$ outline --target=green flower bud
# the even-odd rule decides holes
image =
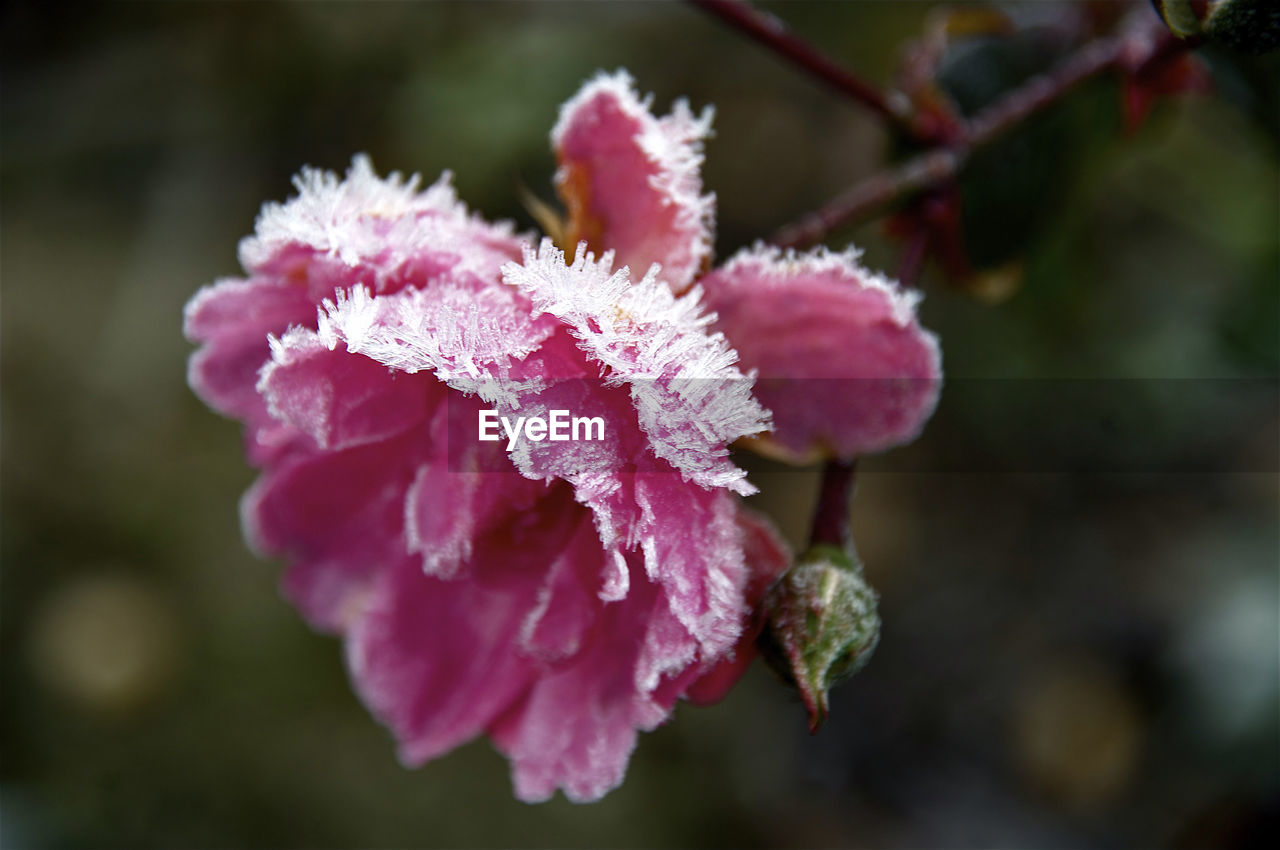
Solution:
[[[864,580],[862,567],[853,554],[833,545],[815,545],[771,588],[764,602],[768,622],[759,642],[763,656],[780,676],[797,687],[809,713],[811,730],[816,731],[828,712],[828,689],[857,671],[865,664],[878,641],[880,625],[876,594]]]
[[[1280,4],[1273,0],[1152,0],[1153,4],[1171,30],[1181,38],[1203,35],[1245,52],[1264,53],[1280,47]]]

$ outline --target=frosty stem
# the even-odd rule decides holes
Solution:
[[[1058,67],[1014,89],[984,109],[961,127],[957,141],[939,146],[871,175],[832,199],[828,204],[779,230],[771,242],[782,247],[808,247],[822,240],[832,229],[870,217],[894,201],[954,178],[962,169],[973,151],[986,145],[1071,92],[1087,80],[1115,70],[1124,70],[1139,78],[1155,72],[1186,51],[1199,45],[1199,40],[1175,38],[1154,17],[1148,25],[1140,25],[1123,34],[1089,41]]]

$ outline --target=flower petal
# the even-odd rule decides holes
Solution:
[[[655,262],[662,266],[662,279],[677,292],[685,290],[711,260],[714,196],[701,194],[702,141],[710,134],[711,109],[695,118],[685,100],[675,102],[671,115],[658,119],[651,114],[648,99],[641,101],[633,90],[631,77],[623,70],[611,75],[600,74],[563,106],[552,139],[559,163],[557,187],[570,212],[566,245],[584,240],[598,253],[607,248],[616,251],[620,266],[628,266],[638,278]]]
[[[521,651],[544,661],[557,661],[575,656],[589,638],[602,610],[596,590],[601,561],[604,557],[600,540],[585,510],[562,502],[561,510],[577,511],[580,517],[576,528],[564,547],[547,566],[545,582],[539,591],[536,606],[528,612],[522,624],[520,635]],[[567,485],[559,483],[561,497],[572,492]]]
[[[763,431],[768,426],[768,415],[751,395],[751,376],[745,376],[733,365],[738,358],[720,333],[706,333],[711,316],[702,314],[698,289],[678,298],[651,273],[633,283],[626,268],[612,273],[612,253],[598,260],[580,244],[574,263],[566,267],[563,253],[544,239],[538,252],[525,248],[523,264],[508,263],[503,269],[504,279],[528,296],[536,310],[552,315],[568,325],[583,351],[605,369],[608,384],[627,385],[651,450],[690,480],[706,487],[726,487],[746,496],[756,490],[729,460],[727,442]]]
[[[636,636],[646,634],[652,623],[651,610],[663,601],[642,573],[632,576],[633,592],[623,601],[605,606],[581,651],[570,661],[545,670],[532,686],[526,700],[489,730],[495,745],[511,759],[516,796],[530,803],[547,799],[560,787],[569,799],[578,802],[595,801],[621,782],[640,729],[652,728],[668,715],[674,696],[663,706],[655,705],[650,695],[637,688],[635,670],[643,645]],[[596,557],[605,557],[597,546]]]
[[[590,527],[586,512],[574,505],[568,487],[553,488],[533,509],[476,539],[476,550],[463,579],[451,581],[424,574],[413,559],[405,559],[382,575],[348,636],[347,657],[352,677],[369,708],[396,733],[402,760],[411,765],[422,763],[476,736],[523,703],[524,695],[545,671],[542,658],[527,652],[530,614],[544,604],[557,570],[547,573],[548,563],[593,569],[602,552],[590,532],[584,537],[577,530]]]
[[[792,564],[794,555],[767,518],[738,504],[737,521],[743,533],[743,552],[749,576],[744,596],[745,605],[748,612],[746,623],[735,647],[731,652],[721,655],[718,661],[689,686],[684,697],[697,705],[709,705],[722,699],[745,671],[757,654],[755,644],[765,622],[760,606],[768,589]]]
[[[353,288],[348,296],[339,290],[335,301],[325,301],[319,320],[319,338],[330,348],[344,342],[348,351],[364,355],[394,369],[408,373],[429,370],[453,388],[489,401],[517,405],[518,394],[539,385],[536,380],[522,381],[512,373],[518,363],[555,331],[555,322],[531,320],[528,306],[514,290],[497,285],[479,286],[464,278],[463,282],[448,280],[424,290],[410,289],[390,295],[373,296],[362,284]]]
[[[742,600],[749,576],[744,563],[741,532],[736,522],[736,497],[723,490],[710,490],[687,485],[674,474],[636,474],[634,483],[635,499],[641,512],[637,526],[647,574],[662,587],[673,614],[696,641],[705,656],[718,656],[731,648],[741,633],[745,611]],[[644,683],[652,689],[656,681]]]
[[[184,333],[189,340],[203,345],[189,360],[189,383],[198,396],[211,407],[225,415],[260,424],[270,423],[265,404],[255,389],[259,370],[269,357],[268,335],[283,333],[290,325],[314,322],[314,307],[301,287],[281,285],[272,281],[227,279],[203,288],[186,304],[184,312]]]
[[[602,440],[560,443],[523,441],[511,451],[516,467],[530,477],[560,478],[572,482],[579,501],[593,509],[602,545],[612,553],[600,595],[608,602],[623,598],[630,582],[626,571],[618,568],[624,553],[641,549],[647,575],[663,586],[678,621],[704,653],[712,656],[730,648],[742,629],[741,595],[746,579],[727,489],[753,493],[742,472],[728,461],[725,442],[764,428],[764,413],[750,395],[750,381],[733,368],[734,355],[720,335],[707,336],[695,293],[678,298],[650,275],[638,284],[630,283],[627,269],[611,275],[608,257],[598,263],[585,252],[568,268],[559,250],[546,241],[537,255],[527,250],[524,264],[504,267],[504,278],[529,296],[536,308],[554,315],[569,326],[584,351],[609,371],[606,381],[563,381],[520,398],[521,412],[546,418],[557,407],[607,422]]]
[[[241,505],[242,522],[249,544],[260,554],[282,557],[291,565],[283,580],[283,591],[317,629],[340,632],[349,624],[357,603],[378,573],[404,558],[403,518],[405,493],[426,449],[427,435],[421,430],[413,430],[389,439],[334,452],[296,451],[274,462],[245,495]]]
[[[431,461],[420,467],[405,497],[405,524],[407,552],[421,556],[421,566],[425,573],[443,578],[457,578],[474,555],[474,541],[504,527],[548,495],[547,484],[524,477],[514,467],[501,444],[476,441],[475,430],[480,403],[475,399],[451,393],[444,404],[445,410],[432,422]]]
[[[447,388],[431,377],[398,374],[370,358],[326,347],[314,331],[295,327],[279,339],[271,338],[272,359],[264,366],[257,386],[273,417],[309,435],[321,449],[341,449],[382,440],[418,425],[426,418],[429,408],[444,403]]]
[[[556,591],[554,609],[539,613],[539,628],[556,621],[558,631],[569,627],[571,637],[559,644],[581,649],[575,656],[545,671],[533,684],[526,702],[490,730],[496,745],[510,757],[517,796],[528,801],[544,800],[560,787],[574,801],[595,800],[620,783],[639,731],[652,729],[667,719],[675,702],[697,678],[729,661],[724,651],[736,641],[749,614],[741,608],[742,588],[748,581],[735,498],[722,491],[704,491],[681,484],[672,473],[636,485],[666,522],[672,518],[663,511],[684,507],[687,524],[707,521],[707,511],[690,510],[673,498],[663,506],[656,492],[664,482],[675,482],[679,490],[704,492],[720,506],[709,511],[713,533],[679,537],[680,528],[662,528],[671,537],[646,546],[645,557],[626,556],[632,590],[625,598],[592,612],[591,599],[583,578],[599,570],[598,561],[606,555],[592,534],[575,554],[581,559],[564,587]],[[752,584],[758,596],[780,566],[780,558],[759,559]],[[688,556],[702,557],[715,547],[721,554],[721,564],[711,563],[710,581]],[[712,683],[712,688],[726,689],[741,671],[741,664]],[[696,633],[714,620],[714,642]],[[775,537],[769,536],[771,554],[781,551]],[[726,517],[733,528],[715,528]],[[759,555],[758,541],[752,542],[753,558]],[[684,557],[674,549],[682,545],[689,550]],[[717,611],[732,617],[710,617]],[[743,663],[752,656],[742,651]]]
[[[822,249],[802,255],[761,246],[743,252],[701,280],[709,308],[717,312],[716,326],[737,349],[743,366],[757,371],[756,395],[773,413],[772,441],[789,459],[802,460],[827,451],[843,459],[878,452],[914,439],[935,407],[941,384],[940,354],[936,338],[918,324],[914,310],[919,297],[860,266],[855,249],[837,255]]]
[[[518,699],[538,674],[537,666],[514,651],[523,613],[534,604],[539,572],[516,551],[476,561],[487,570],[471,570],[466,580],[448,581],[424,574],[415,559],[404,559],[380,577],[347,637],[347,662],[355,686],[371,712],[394,731],[403,763],[415,766],[448,751],[479,734]]]
[[[240,262],[254,274],[303,283],[315,302],[331,297],[336,290],[363,283],[379,292],[393,292],[411,284],[419,287],[444,274],[489,274],[504,262],[518,256],[522,241],[507,223],[493,225],[469,214],[450,184],[448,172],[426,191],[418,191],[419,175],[403,180],[399,172],[379,179],[366,155],[355,156],[344,180],[329,172],[306,168],[293,182],[300,193],[286,204],[266,204],[257,220],[254,234],[240,242]]]

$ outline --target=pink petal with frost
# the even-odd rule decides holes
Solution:
[[[744,564],[740,529],[736,522],[736,498],[724,491],[691,487],[672,474],[636,474],[634,483],[635,499],[641,511],[637,529],[647,574],[661,586],[672,612],[697,643],[705,656],[716,656],[731,648],[741,633],[744,615],[743,596],[749,576]]]
[[[256,424],[268,424],[270,420],[263,401],[255,389],[259,370],[269,358],[268,334],[282,334],[290,325],[314,322],[314,308],[303,289],[258,279],[244,280],[227,279],[203,288],[187,304],[184,311],[184,333],[189,340],[203,345],[189,360],[189,383],[200,398],[220,413]]]
[[[676,700],[703,674],[714,675],[728,659],[694,636],[686,624],[690,598],[680,593],[697,588],[700,580],[675,568],[653,579],[645,575],[635,554],[627,557],[632,589],[625,599],[600,608],[586,640],[576,639],[581,651],[571,659],[547,670],[533,685],[526,701],[489,731],[495,743],[510,758],[517,796],[527,801],[545,800],[560,787],[571,800],[583,802],[597,799],[620,783],[639,730],[651,730],[668,718]],[[785,551],[771,530],[755,517],[742,520],[735,497],[716,491],[722,507],[710,509],[713,524],[726,515],[734,527],[711,536],[724,554],[728,583],[748,585],[759,596],[787,560]],[[571,619],[578,635],[588,627],[588,596],[581,577],[591,574],[590,559],[603,556],[596,540],[584,546],[574,591],[554,598],[569,597],[579,610]],[[734,620],[723,627],[732,644],[748,618],[738,598],[733,602]],[[712,688],[726,688],[741,671],[739,666],[702,689],[704,699],[714,696]],[[748,534],[755,572],[749,577],[742,559],[744,531]],[[558,619],[571,609],[563,600],[553,611]]]
[[[569,268],[558,250],[545,241],[538,256],[528,252],[523,266],[507,265],[503,276],[529,295],[535,306],[567,322],[587,354],[607,368],[610,376],[603,384],[589,381],[564,382],[521,398],[520,412],[545,417],[558,408],[606,421],[605,440],[558,443],[524,441],[514,448],[512,459],[530,477],[556,477],[573,482],[578,500],[593,509],[602,544],[612,552],[601,593],[605,600],[621,599],[629,584],[619,550],[642,549],[647,574],[665,587],[677,618],[708,655],[730,647],[741,629],[740,597],[744,581],[737,535],[722,487],[751,492],[740,472],[728,462],[725,441],[763,429],[763,412],[750,395],[750,382],[732,367],[734,356],[721,337],[704,333],[708,319],[699,315],[696,292],[678,299],[651,277],[632,285],[626,270],[610,275],[608,258],[599,263],[585,253]]]
[[[429,377],[398,374],[369,358],[327,348],[314,331],[295,327],[279,339],[271,338],[272,359],[263,369],[257,386],[273,417],[309,435],[320,448],[336,450],[385,439],[422,423],[431,407],[444,403],[446,387]]]
[[[475,399],[451,393],[431,425],[431,460],[419,468],[405,499],[405,527],[407,552],[421,556],[424,573],[450,579],[459,576],[474,554],[474,541],[499,530],[546,497],[548,489],[545,483],[528,479],[515,470],[501,443],[479,442],[474,437],[480,403]]]
[[[578,513],[579,519],[576,528],[564,547],[548,565],[546,579],[538,592],[537,603],[526,615],[520,630],[520,648],[522,652],[545,661],[556,661],[576,655],[591,636],[591,630],[603,610],[596,592],[600,562],[604,556],[599,538],[581,508],[570,508]]]
[[[559,442],[520,440],[509,453],[512,464],[526,477],[537,480],[561,479],[572,483],[577,500],[593,510],[601,542],[609,550],[619,547],[634,549],[639,539],[631,529],[639,515],[630,487],[624,487],[624,477],[640,467],[673,472],[669,465],[650,454],[647,441],[639,430],[633,402],[625,387],[610,386],[599,380],[571,379],[558,381],[544,389],[520,397],[518,409],[500,409],[510,419],[520,416],[550,418],[554,410],[572,411],[573,416],[604,422],[602,435],[598,427],[591,432],[592,438]],[[607,601],[625,596],[625,574],[610,568],[616,587],[603,593]]]
[[[751,395],[751,379],[734,368],[737,357],[721,334],[706,332],[712,316],[701,313],[698,290],[677,298],[651,273],[633,284],[627,268],[612,273],[612,252],[598,260],[580,244],[574,263],[566,267],[563,253],[545,239],[537,253],[526,247],[523,264],[508,263],[503,269],[504,280],[528,296],[537,311],[551,314],[569,326],[586,355],[601,365],[607,384],[627,385],[653,453],[671,464],[689,480],[707,487],[726,487],[745,496],[756,491],[729,460],[726,444],[736,438],[761,432],[768,427],[768,415]]]
[[[517,651],[527,612],[536,607],[547,564],[573,537],[573,528],[584,516],[573,508],[567,488],[551,494],[537,512],[477,540],[477,551],[465,580],[447,581],[424,574],[415,562],[405,559],[381,576],[360,617],[348,634],[347,657],[352,677],[368,707],[395,732],[403,762],[414,766],[441,754],[479,734],[515,705],[542,672],[540,664]]]
[[[589,639],[572,660],[543,671],[518,709],[502,717],[489,732],[496,746],[510,758],[516,795],[529,803],[547,799],[560,787],[573,802],[594,801],[621,783],[639,729],[651,729],[668,716],[674,697],[661,706],[636,685],[636,666],[645,643],[636,639],[650,630],[653,607],[663,603],[654,586],[640,574],[631,576],[632,592],[624,601],[604,606]],[[674,654],[687,657],[686,646],[676,645]]]
[[[837,254],[822,249],[802,255],[761,246],[743,251],[699,282],[706,292],[708,307],[717,311],[716,325],[737,348],[743,366],[757,371],[756,395],[773,413],[773,441],[790,457],[800,459],[821,451],[847,458],[878,452],[915,439],[935,407],[941,384],[940,352],[935,336],[919,326],[915,313],[918,296],[861,267],[853,250]]]
[[[223,279],[202,288],[184,306],[184,334],[191,342],[204,343],[230,336],[263,336],[277,328],[281,332],[290,325],[314,319],[314,305],[305,299],[305,294],[300,288],[283,285],[269,279]]]
[[[722,699],[745,671],[757,653],[755,644],[764,624],[763,612],[759,607],[768,589],[793,563],[792,553],[770,521],[764,516],[738,505],[737,522],[743,533],[743,552],[749,576],[744,596],[745,605],[748,612],[745,626],[734,650],[724,655],[708,670],[689,686],[684,698],[697,705],[709,705]]]
[[[395,370],[411,373],[428,370],[453,388],[489,401],[515,405],[518,395],[540,385],[537,381],[520,381],[518,362],[537,349],[556,329],[554,322],[531,320],[527,303],[512,289],[495,284],[485,287],[449,280],[425,290],[410,289],[389,295],[374,296],[363,286],[353,287],[349,296],[339,291],[335,301],[325,301],[319,319],[319,338],[332,349],[342,342],[350,352],[364,355]]]
[[[674,103],[672,114],[659,119],[650,114],[650,99],[640,100],[633,89],[631,77],[623,70],[611,75],[600,74],[563,106],[552,139],[559,163],[556,185],[570,212],[566,245],[585,240],[594,251],[616,250],[619,266],[627,266],[638,278],[655,262],[662,266],[662,279],[677,292],[684,291],[711,260],[715,197],[701,194],[702,141],[710,134],[711,109],[696,118],[682,99]]]
[[[257,553],[285,558],[291,565],[283,581],[283,590],[315,627],[340,632],[349,622],[355,605],[377,573],[404,558],[403,516],[405,494],[429,444],[423,428],[382,441],[333,452],[298,451],[270,466],[245,495],[240,508],[246,537]]]
[[[419,175],[403,180],[399,172],[379,179],[367,156],[355,156],[344,180],[329,172],[306,168],[294,181],[299,194],[284,204],[266,204],[257,220],[254,234],[240,243],[241,264],[256,274],[305,284],[314,302],[333,295],[335,291],[363,283],[380,292],[394,292],[410,284],[421,288],[442,275],[490,274],[504,262],[517,257],[523,240],[515,235],[510,224],[493,225],[469,214],[451,186],[448,172],[425,191],[418,191]]]

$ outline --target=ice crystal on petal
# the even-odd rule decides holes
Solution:
[[[425,193],[418,193],[419,175],[414,175],[406,182],[398,171],[385,178],[378,178],[367,155],[355,156],[345,179],[341,180],[334,173],[307,167],[293,180],[299,196],[287,203],[270,203],[265,205],[255,225],[255,234],[241,243],[241,260],[248,268],[265,261],[275,244],[294,243],[339,256],[346,263],[354,265],[364,257],[379,254],[395,241],[386,239],[388,234],[368,225],[379,222],[394,225],[413,221],[417,213],[442,214],[457,220],[465,217],[465,211],[458,202],[447,173]]]
[[[418,191],[419,175],[404,180],[397,172],[384,179],[377,177],[367,156],[355,156],[344,180],[333,173],[307,168],[293,182],[299,194],[288,202],[267,204],[257,219],[255,234],[241,241],[239,252],[242,264],[251,272],[306,283],[316,297],[329,297],[335,289],[361,282],[382,293],[446,274],[488,274],[495,265],[518,255],[520,240],[509,223],[490,224],[470,214],[455,194],[448,171],[426,191]]]
[[[710,307],[717,311],[716,327],[732,339],[744,363],[757,371],[756,395],[773,411],[774,419],[768,445],[786,458],[802,460],[824,455],[850,458],[884,450],[915,438],[936,405],[941,382],[940,352],[936,338],[921,327],[915,315],[920,296],[861,266],[856,248],[837,253],[821,248],[802,254],[760,245],[742,252],[700,280]]]
[[[332,172],[307,167],[292,181],[299,195],[287,203],[266,203],[256,222],[254,235],[241,241],[240,260],[248,268],[267,262],[279,245],[298,244],[339,258],[350,266],[385,252],[390,247],[402,245],[421,215],[443,217],[456,225],[465,221],[467,213],[451,186],[451,175],[447,172],[425,192],[418,192],[420,176],[415,174],[406,181],[398,171],[385,178],[378,178],[367,155],[355,156],[344,180]]]
[[[808,277],[815,277],[847,281],[860,289],[877,291],[883,295],[893,320],[898,326],[906,326],[916,321],[916,310],[923,296],[918,291],[903,288],[897,282],[862,265],[862,249],[850,246],[841,251],[833,251],[825,246],[819,246],[807,252],[785,249],[758,242],[750,248],[741,250],[716,270],[716,274],[729,277],[752,270],[758,275],[757,285],[767,288],[785,289]]]
[[[519,394],[538,388],[539,382],[512,380],[511,365],[536,349],[555,329],[551,323],[531,320],[527,307],[522,310],[513,292],[501,287],[480,288],[443,284],[424,290],[405,290],[395,294],[374,297],[363,285],[356,285],[348,296],[339,291],[335,301],[324,301],[318,319],[318,338],[331,349],[342,342],[351,353],[362,354],[396,370],[411,373],[429,369],[441,380],[464,393],[477,394],[486,401],[519,407]]]
[[[677,297],[658,277],[658,270],[652,266],[643,279],[632,283],[627,267],[613,272],[611,252],[598,259],[581,244],[572,264],[567,266],[562,252],[545,239],[537,252],[526,246],[523,264],[510,263],[503,267],[504,278],[528,296],[536,310],[549,313],[568,324],[586,354],[605,368],[606,382],[628,386],[654,453],[703,487],[727,487],[746,496],[756,490],[728,460],[727,442],[768,429],[769,417],[750,393],[752,379],[733,366],[738,358],[722,334],[706,331],[715,316],[701,311],[699,289]]]

